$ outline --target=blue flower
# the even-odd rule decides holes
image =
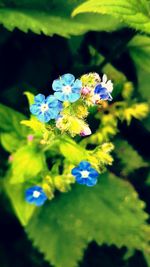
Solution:
[[[57,117],[59,113],[62,108],[62,106],[61,102],[58,101],[55,96],[51,95],[46,98],[45,97],[43,94],[39,94],[35,96],[34,100],[34,104],[31,105],[30,108],[31,113],[35,115],[41,122],[47,122],[53,119],[57,118]]]
[[[113,89],[113,85],[111,81],[112,80],[108,80],[107,82],[107,77],[105,73],[102,78],[102,82],[101,82],[98,84],[96,86],[94,91],[95,101],[100,100],[107,100],[111,101],[112,99],[111,93]]]
[[[26,190],[25,197],[26,201],[30,203],[31,204],[35,204],[36,206],[40,206],[44,204],[44,203],[47,199],[47,197],[43,190],[43,188],[39,186],[34,186]]]
[[[64,101],[68,101],[72,103],[76,101],[80,98],[80,93],[82,85],[82,82],[78,79],[75,80],[75,79],[74,75],[70,74],[65,74],[58,79],[53,81],[52,87],[54,91],[57,91],[54,94],[57,99],[63,102]]]
[[[99,173],[93,168],[92,168],[90,163],[86,161],[82,161],[78,166],[72,169],[72,175],[75,176],[76,180],[79,184],[83,184],[89,186],[94,186],[97,182],[97,178],[99,175]]]

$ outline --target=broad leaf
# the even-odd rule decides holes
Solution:
[[[128,142],[122,139],[117,139],[114,143],[115,147],[115,151],[116,156],[119,160],[119,162],[115,161],[115,166],[120,169],[121,167],[121,174],[125,176],[142,167],[144,167],[148,166],[148,165],[138,153]]]
[[[13,185],[9,183],[9,179],[6,179],[5,184],[5,189],[10,199],[14,210],[16,214],[16,215],[20,221],[23,226],[25,226],[28,222],[32,216],[36,208],[36,206],[32,205],[28,205],[30,204],[25,201],[25,191],[26,187],[25,184],[17,184]],[[8,178],[10,178],[9,176]]]
[[[15,28],[17,28],[24,32],[28,32],[30,30],[37,34],[43,33],[46,35],[52,36],[54,34],[60,35],[64,37],[68,37],[71,35],[77,35],[82,34],[90,30],[102,30],[111,31],[121,27],[121,23],[113,17],[109,16],[105,16],[97,15],[96,17],[93,15],[83,15],[77,18],[73,19],[71,17],[71,13],[74,7],[83,1],[66,1],[62,0],[53,2],[54,1],[41,1],[37,0],[33,2],[25,1],[21,1],[15,0],[13,3],[13,7],[8,3],[7,5],[5,2],[1,4],[0,13],[0,21],[8,30],[12,30]]]
[[[0,131],[5,132],[16,132],[18,136],[23,135],[27,132],[27,128],[23,126],[20,125],[21,120],[25,120],[27,118],[24,115],[2,104],[0,104]]]
[[[105,243],[109,245],[114,244],[119,247],[126,246],[130,249],[134,248],[142,250],[148,250],[148,243],[150,229],[146,223],[147,215],[143,210],[143,202],[139,200],[137,194],[129,183],[123,181],[112,175],[105,174],[105,175],[100,176],[98,185],[92,188],[88,188],[80,185],[75,186],[72,191],[66,194],[62,194],[49,203],[46,204],[30,221],[26,229],[30,239],[39,250],[44,253],[46,259],[55,266],[60,267],[73,267],[77,266],[77,262],[82,258],[85,249],[88,243],[94,240],[100,245]]]
[[[12,184],[17,183],[22,183],[31,179],[39,175],[40,172],[44,170],[44,168],[46,168],[45,156],[42,151],[41,153],[38,148],[37,148],[32,145],[26,145],[17,150],[17,152],[13,155],[12,168],[12,176],[10,181]]]
[[[129,43],[128,45],[130,54],[133,59],[135,63],[136,67],[140,68],[147,72],[150,72],[150,37],[141,35],[136,35]]]
[[[96,0],[98,1],[92,0],[88,0],[90,1],[86,1],[80,5],[74,10],[72,15],[74,16],[81,13],[91,12],[108,15],[111,15],[130,26],[138,30],[144,31],[148,33],[150,33],[150,17],[149,13],[150,9],[149,5],[149,1],[145,0],[140,1],[138,0]]]
[[[19,136],[14,132],[10,132],[8,133],[1,133],[0,136],[0,141],[2,145],[5,150],[11,153],[15,152],[21,145],[22,142],[23,144],[23,140],[19,139]]]

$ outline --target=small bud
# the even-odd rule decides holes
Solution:
[[[10,162],[12,162],[14,158],[13,155],[9,155],[8,160]]]
[[[27,138],[28,141],[31,142],[33,141],[34,137],[33,135],[28,135]]]
[[[88,95],[90,93],[90,89],[87,87],[83,87],[81,90],[81,94],[84,95]]]
[[[87,136],[92,134],[90,133],[92,133],[90,128],[87,126],[82,130],[84,131],[81,131],[80,135],[83,136]]]

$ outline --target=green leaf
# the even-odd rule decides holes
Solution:
[[[88,0],[90,1],[86,1],[80,5],[76,8],[75,9],[72,14],[74,16],[82,13],[91,12],[107,15],[111,15],[116,18],[128,25],[136,29],[136,30],[140,30],[146,32],[146,33],[150,33],[150,17],[149,12],[150,10],[148,1],[130,0],[96,0],[98,1],[92,0]]]
[[[149,172],[146,180],[146,183],[149,187],[150,185],[150,172]]]
[[[72,140],[68,138],[66,139],[66,138],[61,140],[63,141],[60,144],[60,151],[66,159],[74,164],[78,164],[80,161],[85,160],[87,159],[88,155],[87,151],[75,142]]]
[[[131,56],[134,61],[136,68],[137,72],[138,84],[138,90],[143,99],[148,100],[150,103],[150,95],[149,91],[150,77],[150,37],[146,36],[138,35],[131,40],[128,46],[129,48],[129,52]],[[143,121],[143,125],[144,125],[146,129],[150,131],[150,118],[148,117]]]
[[[135,64],[137,72],[138,82],[138,89],[143,98],[147,100],[147,99],[150,100],[149,88],[150,80],[150,37],[145,36],[141,35],[137,35],[128,43],[129,52]]]
[[[13,184],[18,183],[22,183],[35,177],[39,175],[39,173],[45,169],[46,167],[45,156],[42,151],[41,153],[37,148],[30,144],[22,147],[19,149],[17,151],[13,156],[12,169],[12,174],[11,181],[9,181]]]
[[[36,117],[33,116],[29,119],[31,120],[23,120],[22,119],[21,124],[26,126],[33,130],[33,132],[37,135],[42,135],[45,131],[46,133],[46,128],[44,123],[40,122]]]
[[[122,169],[121,172],[122,175],[125,176],[129,174],[142,167],[147,167],[148,165],[133,147],[126,141],[122,139],[117,139],[114,143],[115,147],[115,151],[116,156],[119,160],[119,163],[116,159],[115,166]]]
[[[8,3],[1,4],[0,13],[0,22],[9,30],[13,30],[17,28],[24,32],[28,32],[30,30],[37,34],[43,33],[46,35],[52,36],[53,34],[57,34],[64,37],[68,37],[71,35],[77,35],[82,34],[90,30],[95,30],[97,31],[102,30],[111,31],[116,29],[122,26],[120,22],[114,18],[110,16],[105,16],[97,15],[96,17],[93,15],[83,15],[77,18],[71,18],[70,15],[73,9],[77,5],[76,1],[66,1],[62,0],[53,2],[54,1],[42,1],[22,2],[15,0],[13,3],[13,7]],[[78,3],[82,3],[79,0]]]
[[[75,186],[73,190],[66,194],[62,194],[49,203],[43,206],[41,210],[31,219],[26,229],[30,239],[33,240],[34,245],[39,248],[40,251],[44,253],[46,259],[53,265],[57,267],[73,267],[77,266],[77,262],[81,260],[83,256],[84,250],[90,241],[95,241],[100,245],[105,243],[109,245],[114,244],[118,247],[126,246],[130,249],[147,250],[149,247],[148,242],[150,229],[146,222],[147,214],[143,211],[144,203],[139,200],[136,192],[128,182],[123,181],[112,175],[105,174],[100,177],[98,185],[92,188],[88,188],[80,185]]]
[[[20,125],[21,120],[25,120],[27,118],[24,115],[2,104],[0,104],[0,131],[5,132],[14,132],[20,137],[21,135],[25,135],[27,132],[27,128],[23,126]]]
[[[1,133],[0,136],[0,141],[5,150],[11,153],[15,152],[21,145],[21,139],[20,141],[18,136],[15,132],[11,132],[9,133]]]
[[[150,37],[141,35],[137,35],[129,42],[128,46],[129,48],[129,52],[135,63],[136,67],[140,68],[149,73],[150,71]]]
[[[32,216],[37,206],[31,205],[25,201],[25,192],[26,188],[25,184],[16,184],[14,185],[10,184],[9,180],[7,179],[6,178],[5,184],[5,188],[6,192],[8,195],[10,199],[14,210],[16,214],[16,215],[20,221],[23,226],[27,225],[28,222]],[[10,175],[11,177],[11,174]]]
[[[29,106],[33,104],[34,102],[34,94],[33,94],[30,92],[26,92],[28,91],[24,92],[24,93],[27,98]]]

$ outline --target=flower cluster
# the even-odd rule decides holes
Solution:
[[[88,107],[92,105],[97,105],[102,103],[102,101],[111,101],[112,99],[111,93],[113,89],[113,85],[111,81],[106,79],[108,78],[105,73],[101,80],[100,76],[96,73],[91,73],[83,75],[80,79],[75,79],[74,75],[68,73],[61,76],[57,79],[53,81],[52,86],[53,91],[54,89],[54,95],[50,95],[45,98],[45,96],[39,93],[34,99],[34,104],[31,105],[30,108],[31,113],[37,117],[39,121],[46,123],[53,119],[54,119],[56,123],[56,127],[62,132],[67,132],[73,136],[77,135],[86,136],[91,134],[91,131],[88,125],[85,121],[85,119],[88,115]]]
[[[31,113],[36,116],[39,121],[43,123],[47,123],[53,120],[53,123],[46,127],[46,135],[48,136],[47,130],[52,131],[52,129],[56,128],[58,132],[62,133],[67,132],[72,136],[79,135],[84,137],[85,136],[91,135],[91,129],[85,120],[88,115],[88,107],[96,105],[103,104],[103,101],[111,101],[112,99],[111,93],[113,89],[113,85],[111,81],[107,80],[107,76],[104,74],[102,78],[96,73],[91,73],[81,76],[80,79],[75,79],[74,75],[68,73],[61,76],[52,82],[52,89],[54,90],[54,94],[46,97],[42,94],[39,94],[34,97],[34,103],[30,107]],[[70,183],[75,182],[85,185],[89,187],[93,186],[97,183],[97,179],[99,175],[98,171],[91,166],[94,165],[92,155],[90,159],[91,163],[85,160],[80,162],[77,166],[70,169],[67,168],[67,172],[62,175],[56,175],[53,180],[49,175],[42,184],[31,187],[26,190],[26,201],[37,206],[43,205],[47,199],[52,199],[54,194],[53,195],[55,189],[59,189],[61,192],[65,192]],[[33,137],[29,135],[28,142],[32,141]]]

